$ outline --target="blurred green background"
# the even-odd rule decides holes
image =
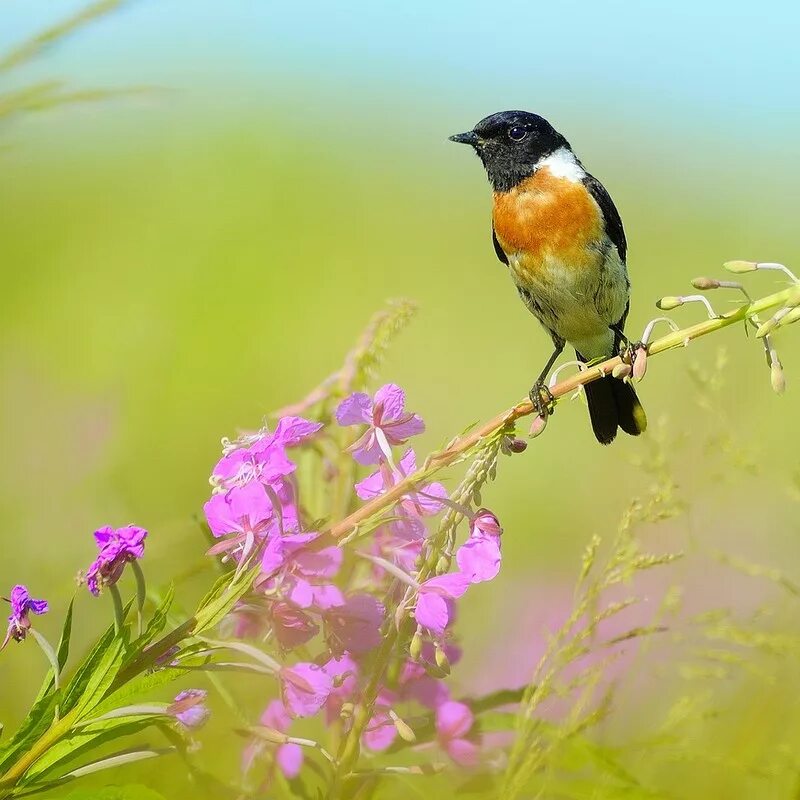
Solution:
[[[0,76],[6,92],[49,78],[65,81],[65,89],[143,87],[138,94],[0,118],[0,270],[0,436],[6,449],[0,468],[1,588],[24,582],[55,609],[40,626],[54,637],[77,572],[92,559],[94,528],[133,522],[149,528],[147,573],[161,581],[202,561],[203,542],[193,518],[202,508],[221,436],[258,425],[267,411],[297,399],[336,367],[368,318],[388,297],[412,297],[421,311],[390,353],[381,377],[400,383],[428,425],[423,451],[523,397],[549,351],[549,342],[519,301],[490,245],[489,192],[478,160],[445,140],[495,110],[520,107],[548,116],[613,196],[626,223],[633,294],[629,331],[640,333],[660,295],[682,293],[696,274],[719,274],[721,262],[734,257],[797,263],[798,110],[791,93],[800,73],[791,34],[799,14],[789,3],[622,3],[390,4],[183,3],[131,1]],[[700,541],[798,574],[797,507],[789,492],[797,458],[800,339],[790,328],[777,339],[789,383],[785,397],[773,395],[760,346],[736,329],[654,361],[640,393],[655,430],[660,419],[687,515],[658,535],[665,546],[688,525]],[[628,500],[648,487],[649,443],[622,437],[610,449],[596,446],[581,401],[561,407],[548,433],[503,467],[483,498],[506,526],[502,579],[467,598],[460,624],[466,655],[453,680],[466,690],[525,680],[547,627],[567,602],[582,550],[592,533],[612,532]],[[38,684],[40,653],[14,646],[2,655],[1,720],[13,727]],[[75,2],[0,2],[0,44],[6,49],[79,7]],[[683,573],[700,606],[726,606],[750,594],[746,578],[710,582],[690,564]],[[700,410],[689,366],[711,371],[721,345],[729,352],[724,386],[710,415]],[[84,641],[105,622],[109,609],[82,591],[79,606]],[[768,797],[736,786],[695,795]],[[757,275],[747,285],[765,295],[778,284]],[[699,307],[675,311],[678,323],[699,319]],[[509,649],[521,613],[525,621],[523,640]],[[711,298],[723,310],[731,297]]]

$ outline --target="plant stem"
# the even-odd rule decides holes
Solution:
[[[531,401],[526,399],[494,417],[469,434],[454,440],[448,447],[431,455],[422,467],[376,498],[366,503],[344,519],[331,526],[321,538],[338,540],[350,533],[360,524],[391,507],[401,498],[429,478],[433,474],[457,461],[483,440],[512,425],[517,420],[533,413]],[[709,319],[654,340],[648,347],[648,358],[675,348],[682,347],[692,340],[714,333],[744,320],[748,317],[785,303],[795,295],[797,287],[791,287],[755,301],[714,319]],[[614,367],[622,363],[621,356],[615,356],[561,381],[549,389],[555,400],[570,394],[580,387],[611,374]]]
[[[117,585],[113,584],[107,587],[112,600],[114,615],[114,621],[115,635],[120,636],[124,622],[124,613],[122,601]]]
[[[137,635],[142,636],[144,627],[143,620],[144,608],[147,594],[146,589],[146,583],[144,574],[137,560],[131,562],[131,567],[135,577],[136,583],[137,611]]]

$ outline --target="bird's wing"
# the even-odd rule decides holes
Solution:
[[[611,241],[616,247],[622,262],[626,263],[627,244],[622,220],[612,199],[602,183],[587,172],[583,182],[589,192],[597,203],[601,210],[604,218],[605,231]]]
[[[498,240],[493,225],[492,228],[492,237],[494,249],[496,254],[498,258],[503,264],[508,265],[509,263],[508,258],[506,254],[503,250]]]

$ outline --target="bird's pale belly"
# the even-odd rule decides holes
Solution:
[[[592,358],[609,355],[613,348],[614,335],[608,327],[622,319],[628,302],[629,285],[625,268],[613,247],[603,251],[598,249],[593,258],[583,259],[580,266],[567,263],[546,252],[533,263],[530,254],[508,253],[510,273],[526,306],[550,332],[576,347],[585,357]]]

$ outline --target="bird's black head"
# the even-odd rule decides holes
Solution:
[[[474,147],[486,170],[490,181],[496,191],[508,191],[534,172],[539,161],[562,147],[570,148],[567,140],[542,117],[532,113],[521,111],[504,111],[489,116],[480,121],[472,131],[451,136],[450,140],[459,143],[468,144]]]

